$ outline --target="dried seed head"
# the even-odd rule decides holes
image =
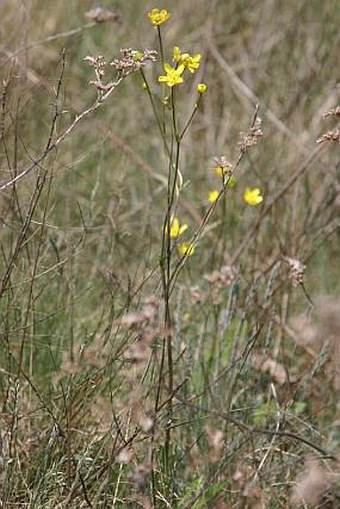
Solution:
[[[326,118],[330,116],[340,116],[340,106],[338,106],[329,110],[323,114],[323,117]]]
[[[249,465],[245,464],[241,464],[239,465],[238,465],[233,475],[232,479],[239,487],[240,488],[244,488],[250,478],[254,473],[254,472],[253,468]]]
[[[201,289],[197,286],[193,286],[195,287],[191,287],[189,291],[190,293],[190,298],[191,302],[193,305],[197,305],[201,304],[204,300],[204,294]]]
[[[158,315],[158,311],[160,306],[160,301],[154,297],[150,297],[144,301],[144,303],[140,311],[136,312],[131,312],[126,314],[119,320],[117,322],[118,325],[128,328],[131,328],[137,325],[143,324],[147,325],[151,323],[154,323]]]
[[[130,463],[134,455],[133,451],[132,449],[128,447],[124,447],[118,454],[117,458],[117,462],[119,463],[126,464]]]
[[[130,48],[126,49],[120,49],[120,59],[115,59],[110,62],[110,65],[114,67],[119,71],[126,75],[138,70],[146,65],[150,61],[156,61],[157,52],[153,50],[149,50],[137,51]]]
[[[118,13],[111,10],[100,7],[97,7],[92,9],[85,13],[85,17],[91,21],[98,22],[96,23],[111,22],[118,22],[122,19]]]
[[[249,147],[255,146],[258,142],[259,138],[263,136],[262,125],[262,119],[259,117],[257,117],[254,122],[252,126],[248,132],[240,132],[240,140],[239,144],[241,152],[245,153]]]
[[[313,458],[309,458],[303,471],[298,477],[291,496],[291,502],[294,507],[300,504],[305,504],[309,507],[315,507],[330,486],[330,478],[328,472],[321,468]]]
[[[94,85],[97,89],[99,101],[103,100],[105,95],[107,97],[118,85],[123,79],[133,72],[137,71],[144,66],[150,61],[155,61],[156,59],[157,52],[153,50],[148,50],[138,51],[130,49],[120,49],[120,59],[114,59],[109,63],[117,70],[117,74],[112,81],[104,82],[104,79],[107,68],[107,63],[101,55],[94,57],[90,56],[86,56],[84,60],[88,62],[94,69],[96,79],[91,81],[90,84]]]
[[[294,333],[294,339],[298,345],[302,346],[304,349],[314,357],[320,346],[320,332],[316,326],[316,325],[312,323],[311,317],[304,314],[298,314],[300,315],[293,316],[290,321],[290,324]]]
[[[219,304],[223,298],[223,290],[230,287],[237,275],[237,269],[233,266],[228,265],[224,265],[218,270],[216,270],[209,274],[204,275],[204,278],[210,283],[211,295],[212,300],[214,304]]]
[[[324,134],[316,140],[316,143],[321,143],[329,141],[334,142],[340,142],[340,130],[338,129],[336,129],[332,131],[328,131],[328,132]]]
[[[278,362],[264,352],[259,353],[254,351],[253,358],[253,366],[258,370],[264,373],[269,373],[273,380],[274,380],[280,385],[284,385],[287,381],[287,372],[283,364]]]
[[[144,463],[146,464],[140,464],[136,466],[132,474],[131,475],[131,479],[135,486],[138,491],[142,491],[145,489],[148,479],[148,477],[152,470],[152,465],[148,463]]]
[[[209,458],[212,463],[216,463],[220,459],[222,451],[224,444],[225,436],[223,431],[219,430],[207,425],[204,427],[210,447],[209,454]]]
[[[149,345],[142,341],[138,341],[138,342],[133,344],[127,348],[123,355],[124,359],[135,364],[144,364],[148,360],[150,353],[150,349]]]
[[[224,174],[231,172],[232,168],[233,165],[227,160],[225,156],[221,155],[223,156],[215,156],[213,159],[215,163],[214,169],[219,168],[221,168]]]
[[[282,257],[286,263],[287,262],[289,266],[290,270],[290,279],[292,280],[293,286],[297,286],[304,283],[304,275],[306,267],[304,264],[297,259],[291,258],[287,256]]]

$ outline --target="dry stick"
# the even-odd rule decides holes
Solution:
[[[24,348],[26,341],[26,329],[29,318],[31,301],[33,297],[33,288],[35,279],[38,269],[38,262],[41,250],[42,242],[42,237],[44,230],[44,224],[46,219],[50,193],[50,187],[51,183],[49,181],[48,190],[48,198],[44,207],[42,226],[40,230],[40,239],[38,242],[38,247],[33,264],[33,270],[30,278],[28,302],[24,320],[24,325],[20,348],[19,367],[20,369],[22,365]],[[47,142],[46,149],[51,145],[59,113],[57,105],[59,100],[65,67],[65,53],[63,50],[61,71],[57,86],[55,98],[55,112],[52,120],[49,137]],[[38,173],[35,192],[36,198],[34,201],[35,205],[32,208],[32,214],[29,214],[30,219],[31,218],[40,198],[44,184],[47,180],[48,170],[43,169]],[[1,283],[1,295],[6,286],[11,274],[16,261],[16,256],[11,259],[6,270],[6,276]],[[28,227],[31,221],[27,221],[27,228],[22,229],[15,251],[18,254],[20,250]]]
[[[93,105],[86,109],[78,115],[77,114],[75,119],[65,131],[52,143],[47,148],[32,164],[19,173],[16,177],[5,183],[0,186],[0,191],[7,189],[27,175],[41,163],[51,151],[57,148],[67,137],[75,128],[81,120],[98,109],[101,105],[113,91],[121,82],[125,78],[121,76],[114,82],[109,90],[102,98],[98,98]]]
[[[128,75],[129,75],[136,70],[132,68],[133,69],[126,70],[118,75],[115,80],[105,85],[106,92],[102,91],[97,96],[97,98],[94,103],[79,114],[77,114],[74,120],[64,132],[60,135],[57,138],[53,143],[49,141],[48,145],[40,156],[34,160],[32,164],[19,173],[16,177],[5,183],[0,186],[0,191],[7,189],[27,175],[41,163],[51,151],[58,147],[84,118],[93,113],[103,104],[116,88]]]
[[[167,181],[166,177],[155,172],[151,166],[143,160],[143,158],[134,150],[132,146],[127,143],[116,133],[107,127],[102,120],[95,119],[95,127],[106,135],[116,146],[124,151],[138,166],[145,173],[165,186],[167,185]],[[26,78],[34,84],[41,86],[49,92],[53,94],[55,93],[53,88],[50,83],[31,69],[24,67],[20,61],[16,58],[17,52],[11,52],[7,49],[0,47],[0,51],[4,53],[9,59],[13,59],[16,65],[18,65],[25,74]],[[78,98],[74,98],[71,105],[65,103],[66,109],[81,110],[82,106]],[[199,223],[200,216],[196,214],[196,219]],[[190,213],[195,215],[195,210]],[[69,35],[73,35],[70,32]],[[51,37],[55,38],[57,37],[51,36]],[[40,41],[45,42],[46,40]]]
[[[257,428],[253,428],[246,426],[250,432],[258,434],[265,434],[273,436],[280,436],[290,438],[298,442],[300,442],[320,453],[324,459],[330,459],[334,461],[338,461],[337,456],[333,454],[329,451],[319,446],[307,439],[302,436],[292,432],[282,430],[273,430]],[[242,422],[241,424],[243,426],[245,426]]]
[[[50,152],[58,146],[74,128],[84,115],[92,111],[91,108],[96,109],[101,103],[101,98],[97,96],[97,99],[93,106],[78,116],[65,132],[57,138],[55,142],[52,142],[56,121],[59,114],[56,108],[46,146],[41,155],[31,165],[5,184],[0,189],[3,190],[16,184],[16,182],[22,178],[35,168],[41,168],[41,164]],[[38,174],[35,192],[32,197],[30,207],[16,243],[15,248],[0,284],[0,297],[6,289],[14,265],[20,249],[21,249],[22,241],[25,235],[42,190],[40,175]],[[59,94],[65,63],[64,55],[63,53],[62,70],[58,85]],[[111,84],[113,85],[103,97],[104,98],[112,92],[115,88],[115,84]],[[122,75],[119,79],[123,79]]]
[[[321,454],[324,459],[330,459],[334,461],[338,461],[337,456],[326,449],[318,445],[306,438],[296,433],[288,431],[276,429],[254,428],[242,422],[227,415],[223,412],[213,410],[187,400],[181,398],[177,396],[182,403],[190,407],[201,411],[211,416],[229,420],[234,425],[245,430],[251,434],[261,434],[265,435],[287,437],[304,444]]]

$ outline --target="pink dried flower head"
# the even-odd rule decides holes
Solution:
[[[92,9],[85,13],[85,17],[91,21],[97,22],[98,23],[109,22],[120,21],[120,16],[118,13],[111,10],[100,7],[97,7]]]
[[[141,51],[134,50],[130,48],[127,49],[125,48],[120,50],[121,55],[120,59],[115,59],[111,61],[110,65],[116,68],[116,69],[124,74],[130,73],[138,70],[146,65],[150,61],[156,61],[157,52],[154,50],[150,50],[146,49]]]
[[[215,165],[214,164],[214,169],[217,175],[223,177],[227,177],[231,175],[232,173],[232,169],[233,165],[227,160],[225,156],[221,155],[223,156],[216,156],[213,158]]]
[[[223,431],[214,428],[208,425],[204,427],[206,433],[210,448],[209,454],[209,458],[212,463],[216,463],[220,459],[221,455],[225,442],[225,435]]]
[[[340,106],[338,106],[329,110],[323,114],[323,117],[326,118],[330,116],[340,116]]]
[[[150,61],[155,61],[156,57],[156,51],[150,50],[138,51],[130,49],[120,49],[121,59],[115,59],[109,63],[117,70],[117,74],[112,81],[105,82],[104,79],[107,69],[107,63],[101,54],[95,57],[90,56],[86,56],[84,60],[88,62],[93,67],[95,74],[95,80],[89,82],[97,88],[98,98],[99,103],[106,98],[118,85],[123,79],[133,72],[137,71],[142,67],[143,67]]]
[[[269,373],[272,378],[276,382],[280,385],[286,384],[287,380],[287,372],[283,364],[278,362],[264,352],[254,352],[252,360],[253,362],[253,366],[258,370],[264,373]],[[289,382],[292,382],[291,378]]]
[[[301,504],[308,505],[308,507],[316,507],[321,498],[326,492],[330,486],[330,477],[327,471],[326,471],[318,465],[315,459],[309,458],[306,463],[304,470],[298,477],[291,496],[291,502],[294,507],[296,507]]]
[[[202,291],[198,286],[193,286],[195,287],[191,287],[189,291],[190,293],[190,299],[192,304],[194,305],[198,304],[197,305],[201,304],[204,300],[205,297],[203,292]]]
[[[240,133],[240,140],[239,144],[241,152],[246,152],[248,148],[253,146],[258,143],[259,138],[263,136],[262,125],[262,121],[260,117],[257,117],[254,122],[249,131]]]
[[[130,463],[133,458],[134,454],[134,453],[132,449],[133,448],[125,447],[118,453],[117,458],[117,462],[119,463],[126,464]]]
[[[232,480],[237,484],[239,488],[244,488],[246,485],[249,479],[254,475],[254,471],[252,467],[249,465],[244,463],[238,465],[232,477]]]
[[[140,311],[136,312],[132,312],[125,314],[122,318],[117,321],[118,325],[130,328],[136,325],[143,324],[148,324],[152,322],[157,317],[157,313],[159,309],[160,303],[155,297],[151,297],[146,299]]]
[[[209,274],[204,275],[204,277],[210,284],[212,302],[215,304],[219,304],[223,298],[223,291],[231,285],[237,276],[238,272],[235,266],[225,265],[218,270],[216,270]]]
[[[149,474],[151,473],[152,469],[152,465],[150,464],[140,464],[136,466],[131,476],[131,479],[135,486],[138,491],[143,491],[146,486]]]
[[[93,67],[96,75],[97,80],[100,82],[103,77],[104,77],[105,73],[105,68],[107,64],[107,63],[102,55],[98,55],[95,57],[87,56],[83,59],[86,61]]]
[[[133,344],[127,348],[123,355],[125,360],[135,364],[140,364],[145,363],[148,359],[150,355],[150,348],[148,344],[139,340],[138,342]]]
[[[290,279],[292,280],[293,286],[297,286],[304,283],[304,275],[306,266],[300,261],[298,259],[292,258],[285,256],[284,261],[288,263],[290,270]]]
[[[336,129],[332,131],[329,131],[326,133],[320,136],[316,141],[318,144],[329,141],[333,142],[337,142],[340,143],[340,130],[338,129]]]

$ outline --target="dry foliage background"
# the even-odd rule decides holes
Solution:
[[[340,6],[338,0],[164,1],[162,5],[136,0],[101,3],[116,14],[111,21],[97,23],[85,15],[95,7],[93,1],[3,0],[0,4],[1,143],[0,154],[0,299],[0,508],[110,507],[255,509],[310,507],[336,508],[340,506],[339,475],[340,414],[339,229],[340,185],[339,140],[339,46]],[[157,49],[156,31],[148,23],[147,12],[154,7],[165,7],[173,14],[163,31],[164,51],[170,60],[174,44],[202,56],[200,70],[181,91],[180,117],[185,120],[197,101],[196,84],[203,80],[210,87],[182,144],[180,166],[184,181],[177,211],[193,232],[200,225],[208,204],[208,191],[218,186],[212,157],[222,154],[233,162],[238,158],[240,133],[248,130],[258,103],[264,136],[244,156],[236,172],[237,184],[218,205],[197,246],[180,273],[171,295],[173,376],[171,392],[161,360],[167,334],[163,322],[164,305],[159,282],[161,232],[166,206],[166,163],[153,114],[139,72],[125,78],[103,105],[86,117],[53,147],[53,143],[95,100],[92,71],[83,58],[100,54],[109,59],[118,58],[120,48]],[[246,187],[261,187],[265,201],[258,207],[248,207],[241,198]],[[156,85],[160,62],[147,66],[147,78]]]

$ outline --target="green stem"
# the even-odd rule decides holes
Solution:
[[[157,112],[157,111],[153,95],[151,91],[150,87],[144,72],[143,68],[140,69],[140,70],[149,98],[156,121],[159,130],[161,134],[163,140],[166,145],[166,143],[164,127],[164,122],[162,123]]]
[[[194,106],[193,110],[182,132],[179,136],[179,139],[182,140],[186,132],[190,126],[196,113],[198,109],[199,104],[201,100],[201,94],[200,94],[197,102]]]
[[[161,29],[159,25],[157,27],[157,32],[159,44],[160,52],[162,67],[164,67],[164,55],[162,39],[161,34]]]

